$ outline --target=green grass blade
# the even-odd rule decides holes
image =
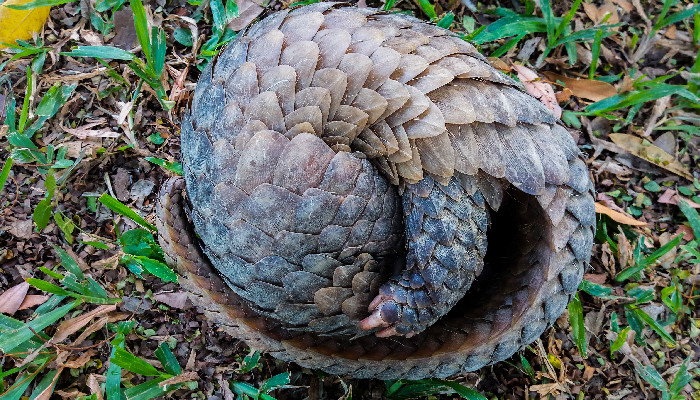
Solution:
[[[182,164],[178,162],[172,162],[164,160],[159,158],[153,157],[145,157],[146,160],[154,164],[158,165],[179,175],[183,175]]]
[[[571,300],[567,307],[569,312],[569,318],[572,330],[572,335],[582,357],[586,358],[587,356],[586,340],[585,336],[584,319],[582,306],[577,294]]]
[[[156,378],[125,390],[124,393],[126,400],[149,400],[163,395],[169,391],[178,388],[180,385],[160,386],[160,383],[167,378]]]
[[[125,205],[115,198],[106,193],[103,193],[98,200],[103,204],[113,211],[121,215],[131,219],[138,224],[152,231],[157,231],[156,227],[148,222],[134,211]]]
[[[158,348],[155,352],[156,357],[158,358],[166,372],[172,375],[178,375],[182,373],[182,369],[176,358],[168,346],[164,341]]]
[[[697,210],[690,206],[685,200],[681,199],[679,203],[679,207],[682,212],[688,220],[695,236],[695,238],[700,238],[700,216],[697,211]]]
[[[545,22],[548,40],[549,46],[553,46],[553,45],[558,39],[555,35],[557,28],[550,2],[549,0],[540,0],[540,6],[543,16]]]
[[[31,97],[32,91],[32,78],[31,67],[27,65],[27,86],[25,91],[25,95],[19,121],[18,130],[20,134],[24,132],[24,129],[27,121],[29,110],[29,102]],[[11,111],[14,113],[14,110]]]
[[[454,21],[454,13],[450,11],[437,23],[437,27],[438,26],[445,29],[450,29]]]
[[[2,192],[3,191],[14,161],[11,157],[8,157],[4,163],[3,166],[2,170],[0,173],[0,192]]]
[[[416,0],[418,4],[421,9],[430,19],[430,20],[434,20],[437,19],[437,15],[434,8],[435,7],[431,4],[430,0]]]
[[[680,95],[692,101],[700,101],[696,95],[688,91],[684,86],[678,85],[673,85],[663,84],[652,88],[639,91],[633,91],[628,93],[615,95],[599,101],[586,107],[586,112],[591,113],[596,113],[600,114],[620,109],[637,104],[653,101],[665,96],[674,95]]]
[[[653,330],[663,339],[670,344],[677,345],[676,341],[670,336],[660,324],[645,312],[639,308],[635,308],[631,310]]]
[[[386,1],[383,7],[382,8],[383,10],[388,11],[392,8],[395,3],[396,0],[386,0]]]
[[[487,398],[477,391],[475,390],[453,381],[443,381],[444,385],[449,387],[455,391],[459,395],[464,399],[473,400],[487,400]]]
[[[519,35],[509,40],[503,45],[501,46],[495,51],[491,54],[491,57],[500,57],[505,54],[512,48],[517,45],[521,39],[523,39],[527,33],[525,32],[524,32]]]
[[[130,0],[131,8],[134,15],[134,21],[137,37],[145,57],[147,61],[152,60],[151,55],[151,48],[149,38],[148,24],[144,7],[141,0]]]
[[[592,46],[592,59],[589,70],[589,79],[593,79],[595,75],[595,72],[597,68],[600,55],[602,40],[604,31],[600,30],[595,33],[595,37]]]
[[[38,332],[51,325],[65,315],[79,303],[73,302],[53,310],[25,324],[20,328],[7,332],[0,337],[0,352],[9,353],[16,347],[20,345],[34,336],[34,331]]]
[[[523,33],[535,33],[546,32],[547,27],[542,18],[517,16],[515,17],[508,17],[502,18],[485,27],[470,39],[475,43],[480,44],[513,36],[517,36]]]
[[[563,19],[558,26],[555,32],[554,37],[559,38],[574,16],[581,4],[583,0],[575,0],[569,11],[565,15]]]
[[[678,235],[670,241],[648,256],[635,263],[635,265],[620,272],[615,278],[616,281],[621,282],[628,279],[648,266],[652,265],[660,258],[669,252],[674,247],[679,245],[683,235]]]
[[[144,376],[160,376],[164,374],[147,362],[123,349],[119,347],[115,347],[114,356],[109,360],[122,368]]]
[[[73,2],[79,0],[36,0],[20,5],[6,5],[7,8],[18,10],[28,10],[40,7],[54,6],[68,3]]]
[[[65,56],[78,57],[88,57],[106,59],[112,59],[130,61],[135,58],[134,54],[116,47],[110,46],[78,46],[70,52],[58,53]]]

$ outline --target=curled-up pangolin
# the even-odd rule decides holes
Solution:
[[[274,14],[246,30],[207,66],[198,82],[192,105],[182,124],[182,159],[185,178],[171,178],[162,189],[158,210],[160,240],[170,261],[183,276],[182,281],[210,317],[256,348],[304,366],[359,377],[398,378],[443,377],[503,360],[538,337],[561,313],[580,282],[591,253],[595,219],[592,184],[577,147],[568,131],[542,104],[521,90],[516,82],[492,68],[473,46],[443,29],[409,17],[331,3],[320,3]]]

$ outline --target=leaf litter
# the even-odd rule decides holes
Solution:
[[[119,347],[144,360],[155,360],[156,352],[164,343],[185,372],[163,379],[177,387],[176,396],[207,398],[234,398],[229,383],[246,383],[257,388],[269,378],[291,371],[294,388],[273,391],[275,398],[379,398],[386,390],[385,383],[313,375],[293,364],[279,363],[264,354],[247,373],[235,368],[250,356],[248,348],[202,318],[177,285],[142,271],[140,278],[122,261],[126,253],[119,239],[124,232],[143,228],[97,200],[107,192],[152,223],[156,189],[171,172],[144,159],[151,156],[165,164],[179,161],[179,124],[200,72],[213,55],[239,30],[267,12],[291,5],[274,1],[266,6],[254,1],[190,3],[179,0],[141,4],[149,27],[166,32],[161,90],[157,80],[146,81],[124,61],[64,55],[79,46],[114,46],[144,60],[142,40],[134,24],[140,14],[133,0],[121,6],[99,1],[81,10],[76,1],[52,6],[49,23],[34,21],[34,27],[17,49],[0,53],[0,121],[0,160],[15,159],[0,190],[0,305],[19,322],[35,321],[57,296],[27,285],[26,278],[37,278],[60,286],[74,278],[50,244],[63,244],[73,250],[87,289],[91,281],[124,301],[117,304],[81,303],[51,324],[43,336],[33,336],[31,360],[17,356],[6,357],[5,365],[34,365],[58,357],[27,385],[27,393],[37,388],[36,397],[93,395],[98,399],[110,396],[106,376],[115,370],[109,361],[111,349]],[[621,0],[590,2],[551,2],[551,18],[542,11],[543,0],[534,5],[482,5],[475,11],[454,2],[390,2],[392,11],[408,12],[426,20],[433,13],[438,21],[453,11],[452,30],[474,42],[503,71],[516,77],[571,127],[583,131],[574,137],[587,158],[597,190],[598,231],[591,267],[579,292],[587,352],[584,358],[567,312],[542,338],[542,342],[489,369],[461,375],[459,380],[492,397],[513,398],[550,394],[564,399],[583,392],[586,398],[658,398],[675,395],[693,398],[700,390],[697,367],[700,329],[696,306],[700,253],[695,238],[700,222],[694,210],[700,203],[697,165],[699,140],[697,34],[693,15],[682,17],[696,5],[680,2]],[[38,150],[9,145],[7,111],[14,112],[15,129],[22,118],[23,100],[28,97],[26,127],[38,119],[36,109],[53,85],[77,85],[65,100],[56,95],[43,104],[56,114],[39,125],[31,138]],[[45,228],[38,232],[33,216],[36,206],[46,199],[51,212]],[[149,379],[136,373],[119,370],[129,386],[148,384]],[[52,169],[58,183],[51,199],[47,175]],[[3,378],[7,388],[21,380],[19,373]],[[479,26],[501,23],[501,30],[478,32]],[[147,26],[148,49],[154,38]],[[46,273],[68,275],[67,281]],[[369,6],[382,7],[383,3],[368,1]],[[669,346],[665,335],[677,342]],[[216,20],[223,29],[215,33]]]

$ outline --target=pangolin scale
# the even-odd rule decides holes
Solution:
[[[592,249],[595,221],[592,182],[573,138],[547,108],[494,68],[469,44],[448,31],[410,17],[336,3],[319,3],[273,14],[243,32],[204,69],[181,129],[184,178],[172,178],[163,185],[157,209],[158,235],[169,262],[179,270],[183,283],[210,317],[255,348],[300,365],[361,378],[400,378],[445,377],[503,360],[534,340],[561,314],[580,283]]]

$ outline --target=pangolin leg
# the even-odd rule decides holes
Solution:
[[[360,328],[365,329],[384,328],[377,332],[377,336],[383,337],[395,335],[412,336],[423,331],[448,312],[464,295],[482,269],[487,246],[486,236],[489,223],[489,216],[484,199],[479,192],[470,195],[454,176],[446,187],[427,176],[416,184],[408,184],[402,198],[404,210],[407,246],[406,269],[395,275],[379,289],[379,293],[369,306],[370,316],[361,321]]]

